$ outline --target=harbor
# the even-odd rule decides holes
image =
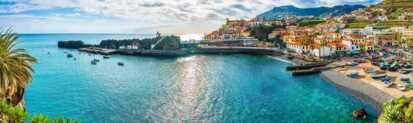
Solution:
[[[79,46],[74,46],[80,48],[74,48],[80,51],[85,52],[105,55],[109,55],[118,54],[123,55],[146,56],[169,56],[176,57],[189,55],[194,54],[245,54],[262,55],[266,55],[279,56],[284,54],[284,51],[278,48],[252,47],[236,45],[232,46],[216,46],[196,44],[192,44],[196,46],[192,48],[179,48],[179,45],[177,48],[173,49],[124,49],[126,48],[121,49],[105,48],[101,46],[97,47],[96,45],[83,45],[83,43],[79,43]],[[72,45],[58,45],[59,48],[68,48],[73,49]],[[72,42],[70,41],[60,41],[60,44],[65,44],[64,42]],[[93,46],[89,48],[88,46]],[[71,43],[66,43],[67,44]]]
[[[278,0],[197,0],[140,1],[136,0],[61,0],[57,1],[43,0],[0,0],[0,16],[3,27],[0,32],[0,123],[7,123],[149,123],[275,123],[413,123],[413,0],[296,0],[292,1]]]
[[[361,100],[336,88],[317,74],[296,77],[292,77],[291,72],[286,72],[286,67],[295,63],[287,63],[272,59],[271,55],[240,54],[236,53],[225,54],[194,54],[176,57],[134,56],[117,54],[109,55],[110,59],[104,59],[102,54],[89,53],[75,49],[58,48],[55,44],[56,38],[47,38],[45,43],[36,44],[35,47],[30,47],[32,42],[37,41],[36,37],[24,36],[25,42],[21,43],[39,59],[39,64],[34,67],[37,71],[32,85],[25,96],[27,110],[34,113],[39,111],[56,113],[64,112],[58,115],[79,119],[83,122],[127,122],[133,120],[139,122],[145,122],[148,118],[155,122],[179,121],[187,118],[174,117],[174,113],[181,116],[192,114],[194,120],[207,121],[214,119],[224,122],[230,122],[240,120],[251,122],[258,121],[254,116],[269,115],[269,120],[284,122],[294,121],[303,123],[307,120],[318,121],[323,118],[332,121],[344,120],[350,122],[356,122],[360,121],[352,117],[351,113],[355,110],[362,107],[370,114],[366,122],[373,123],[378,115],[373,107],[365,103]],[[214,112],[228,112],[238,111],[242,113],[229,113],[225,115],[236,119],[224,119]],[[175,109],[172,105],[178,105],[187,108],[183,109]],[[95,65],[89,63],[94,59],[101,60]],[[40,105],[45,102],[54,102],[54,105]],[[67,58],[65,52],[72,54],[73,58]],[[119,66],[117,62],[124,62],[124,67]],[[83,37],[76,35],[68,35],[65,37]],[[287,54],[279,57],[288,60]],[[306,112],[299,112],[300,109],[306,109]],[[72,113],[86,111],[87,115],[83,113]],[[293,117],[298,114],[304,117]],[[287,118],[277,117],[281,115]],[[296,64],[306,63],[303,61]],[[74,86],[69,88],[68,84]],[[57,106],[62,108],[52,108]]]

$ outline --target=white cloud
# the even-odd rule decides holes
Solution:
[[[173,32],[174,28],[184,31],[183,33],[194,31],[199,32],[205,32],[211,30],[211,26],[205,26],[212,23],[214,28],[227,17],[234,18],[250,18],[275,6],[289,5],[293,5],[301,7],[328,6],[332,6],[342,4],[349,4],[360,3],[365,4],[372,0],[161,0],[74,0],[0,0],[7,2],[16,2],[16,4],[3,7],[0,4],[0,13],[19,13],[27,11],[40,10],[48,10],[52,11],[57,8],[68,8],[76,10],[76,13],[72,13],[63,15],[57,13],[52,16],[48,16],[40,20],[40,22],[54,23],[58,26],[58,23],[69,23],[73,21],[83,26],[90,25],[85,23],[93,23],[97,26],[109,26],[110,27],[124,29],[122,26],[128,25],[129,28],[135,28],[126,31],[135,31],[142,29],[159,28],[151,30],[164,30],[167,32]],[[189,28],[193,26],[201,28],[200,24],[206,24],[201,26],[207,29],[184,29],[177,27],[177,25]],[[87,20],[81,20],[85,14],[97,16],[94,18],[87,18]],[[11,21],[17,17],[14,16],[3,16],[2,18]],[[33,21],[23,19],[30,22],[22,22],[28,24]],[[64,19],[60,21],[56,16]],[[106,18],[116,18],[111,20]],[[98,22],[103,20],[108,22]],[[31,24],[37,25],[35,22]]]

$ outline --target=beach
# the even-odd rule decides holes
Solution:
[[[339,72],[335,70],[328,70],[321,73],[322,78],[332,83],[341,89],[359,98],[373,106],[379,113],[380,111],[381,113],[383,104],[387,101],[394,98],[394,96],[380,88],[379,89],[379,85],[375,85],[371,82],[362,80],[352,79],[348,77],[343,73]]]
[[[392,72],[386,71],[387,76],[395,77],[394,85],[390,87],[386,87],[382,81],[372,79],[369,74],[364,71],[365,68],[373,68],[380,71],[380,67],[374,66],[369,63],[363,63],[353,67],[339,68],[326,71],[322,72],[322,77],[330,82],[334,83],[338,87],[343,89],[371,104],[379,111],[382,111],[382,106],[385,102],[398,97],[404,96],[411,97],[413,94],[413,90],[401,91],[398,86],[405,86],[405,84],[399,79],[403,76],[407,76],[397,72]],[[349,74],[353,72],[358,72],[360,76],[359,78],[352,78],[346,76]]]

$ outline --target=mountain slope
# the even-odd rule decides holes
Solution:
[[[274,19],[281,18],[287,15],[304,16],[314,16],[316,17],[328,15],[337,16],[349,13],[353,11],[361,8],[365,8],[365,6],[361,5],[339,5],[341,6],[328,7],[308,8],[299,8],[292,6],[284,6],[276,7],[271,10],[257,16],[258,19]]]

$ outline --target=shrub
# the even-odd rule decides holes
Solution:
[[[19,107],[15,107],[5,101],[0,101],[0,115],[2,119],[0,119],[2,122],[9,123],[9,122],[14,123],[23,123],[27,117],[28,115],[28,113],[23,109]],[[35,115],[30,119],[30,123],[80,123],[79,121],[68,119],[63,118],[53,119],[47,117],[46,115],[38,114],[39,115]]]
[[[413,106],[411,103],[412,99],[403,96],[397,99],[394,99],[390,101],[385,103],[384,106],[382,114],[382,118],[380,119],[379,120],[384,123],[412,123],[413,121]]]

